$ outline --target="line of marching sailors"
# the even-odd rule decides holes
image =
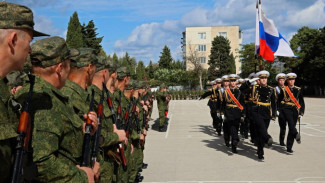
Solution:
[[[285,74],[281,73],[276,76],[277,86],[273,87],[268,85],[269,72],[264,70],[257,73],[252,73],[245,80],[234,74],[226,75],[211,82],[212,88],[205,92],[200,99],[210,96],[208,103],[210,109],[210,113],[213,120],[213,125],[219,137],[222,130],[226,146],[231,147],[233,153],[237,153],[237,149],[240,139],[238,133],[242,134],[245,139],[248,139],[248,131],[250,134],[251,141],[257,148],[257,154],[259,159],[264,159],[264,148],[267,144],[269,148],[273,143],[273,139],[268,132],[269,125],[271,120],[275,121],[277,116],[280,128],[279,142],[281,146],[286,146],[287,153],[293,153],[292,148],[295,139],[299,144],[301,140],[300,132],[296,129],[296,125],[300,120],[304,114],[305,106],[301,88],[294,85],[297,75],[294,73]],[[286,145],[284,142],[287,124],[289,128]]]

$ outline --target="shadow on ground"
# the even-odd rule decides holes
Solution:
[[[223,136],[218,136],[213,127],[209,125],[197,125],[199,126],[195,126],[195,128],[206,134],[207,134],[213,137],[213,139],[209,140],[202,140],[202,142],[204,142],[206,147],[211,148],[224,153],[229,156],[236,155],[243,156],[251,159],[257,161],[262,161],[257,158],[257,147],[256,147],[250,142],[245,141],[244,139],[240,139],[240,141],[237,148],[238,153],[233,153],[231,149],[231,147],[227,147],[225,144]],[[278,146],[277,146],[273,148],[279,152],[281,152],[281,151]]]
[[[157,120],[154,120],[153,124],[151,125],[151,129],[155,131],[159,131],[159,118],[155,119]],[[169,121],[169,118],[166,118],[165,125],[168,125]]]

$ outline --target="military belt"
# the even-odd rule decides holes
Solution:
[[[292,106],[296,106],[295,103],[291,102],[287,102],[281,101],[282,104],[284,104]]]
[[[268,103],[265,103],[256,101],[255,103],[254,101],[255,104],[263,106],[270,106],[272,104]]]
[[[227,107],[231,107],[236,108],[234,107],[238,108],[238,106],[233,104],[226,104]]]

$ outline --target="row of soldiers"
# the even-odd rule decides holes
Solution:
[[[93,49],[87,48],[69,49],[64,39],[60,37],[51,37],[38,40],[30,46],[33,37],[48,35],[34,30],[33,12],[27,7],[7,2],[0,2],[0,95],[0,173],[1,171],[0,182],[102,182],[140,182],[143,178],[139,173],[148,165],[143,163],[145,141],[148,129],[148,122],[152,113],[153,99],[150,89],[144,82],[133,81],[129,70],[125,67],[121,67],[102,57],[97,57]],[[31,64],[31,72],[24,79],[23,85],[9,89],[7,76],[11,71],[22,70],[28,56]]]
[[[191,90],[170,90],[169,93],[171,97],[172,100],[197,100],[204,92],[201,90],[197,90],[193,89]]]
[[[285,74],[281,73],[275,76],[279,86],[273,87],[268,85],[267,81],[270,74],[264,70],[257,73],[251,73],[247,79],[240,79],[238,75],[234,74],[226,75],[221,78],[218,78],[212,82],[212,88],[205,92],[200,99],[210,96],[208,103],[210,109],[210,113],[213,120],[213,126],[220,137],[222,129],[226,146],[231,146],[233,153],[237,153],[237,147],[240,139],[238,135],[239,129],[246,139],[250,131],[251,142],[257,146],[257,154],[259,159],[264,159],[264,145],[272,146],[273,139],[268,132],[268,128],[271,120],[275,121],[278,116],[280,130],[279,141],[281,146],[286,146],[287,153],[293,153],[292,148],[295,138],[298,143],[301,143],[300,128],[297,132],[296,125],[304,114],[305,106],[301,88],[294,85],[297,75],[294,73]],[[284,142],[286,131],[286,125],[288,125],[289,130],[286,145]]]

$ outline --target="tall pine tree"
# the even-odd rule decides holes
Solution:
[[[208,70],[208,79],[211,80],[215,79],[216,77],[220,77],[227,74],[231,74],[236,72],[235,61],[234,57],[230,50],[231,49],[230,45],[230,41],[222,36],[216,36],[212,42],[211,53],[212,54],[208,57],[210,58],[208,62],[209,66],[210,66]]]
[[[71,15],[70,20],[68,24],[68,28],[67,33],[66,42],[69,48],[79,48],[84,46],[83,42],[82,27],[79,21],[78,15],[77,12],[74,12],[72,16]]]
[[[98,36],[97,29],[96,27],[95,29],[95,25],[93,20],[90,20],[87,25],[83,24],[82,29],[83,37],[84,47],[87,47],[95,49],[96,54],[99,54],[101,50],[102,47],[101,44],[100,44],[103,38],[104,37],[96,37]]]
[[[142,81],[143,79],[144,74],[145,76],[145,67],[143,63],[143,61],[139,61],[136,69],[136,73],[137,79],[138,81]]]
[[[165,45],[162,52],[161,53],[160,60],[158,61],[160,69],[161,68],[172,69],[173,58],[171,57],[171,53],[169,48]]]
[[[147,73],[148,73],[148,75],[149,79],[153,79],[154,77],[154,69],[152,61],[150,60]]]
[[[115,65],[118,64],[119,64],[119,60],[116,54],[117,53],[114,53],[112,58],[113,62]]]

